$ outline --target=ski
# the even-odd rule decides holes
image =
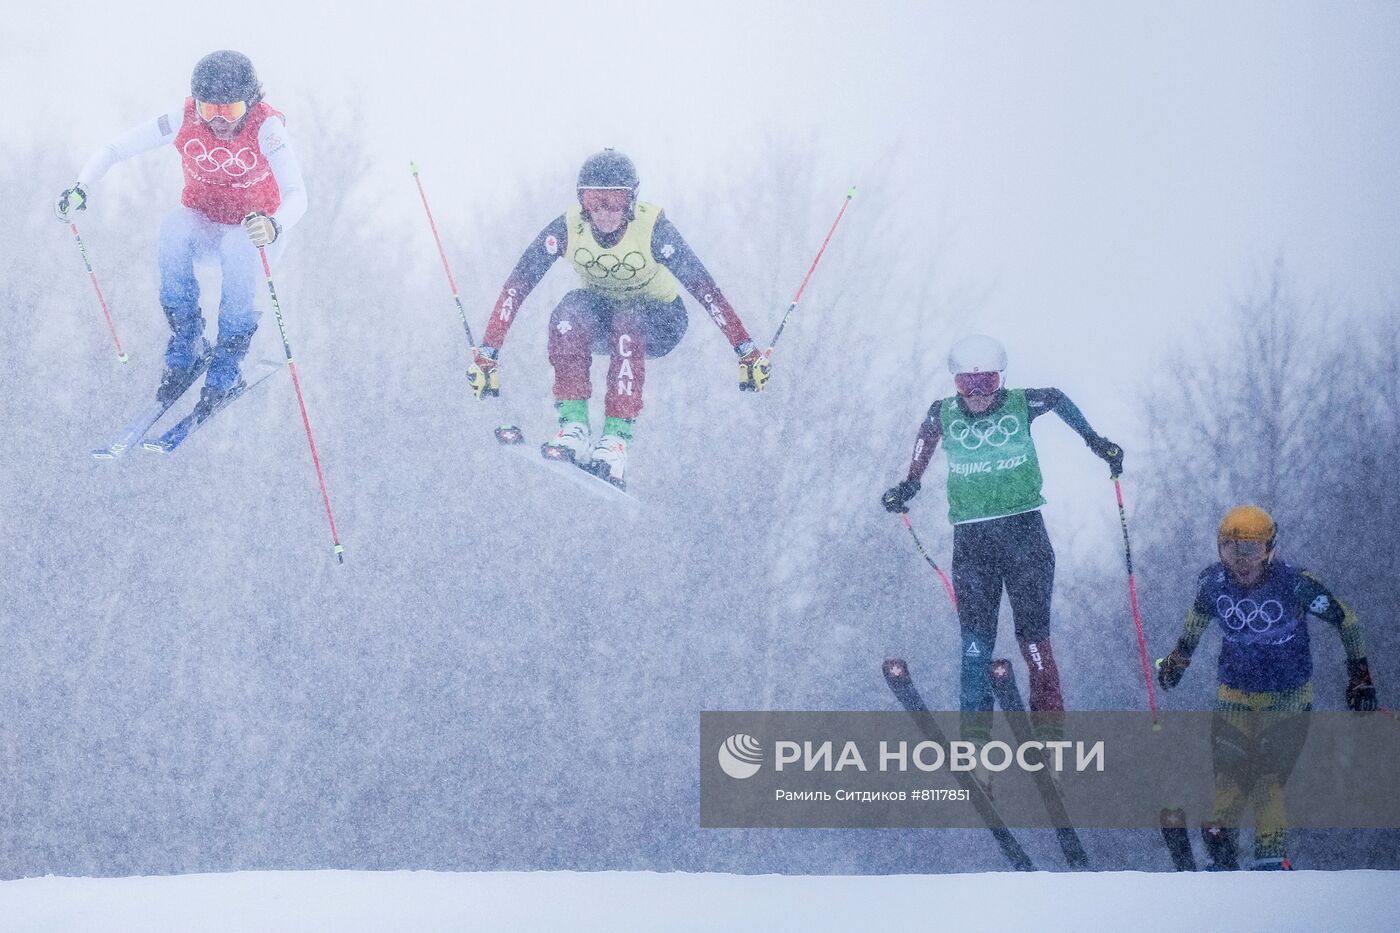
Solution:
[[[1056,823],[1056,836],[1068,864],[1076,869],[1088,867],[1089,859],[1076,830],[1073,826],[1058,785],[1049,769],[1042,768],[1032,773],[1051,819]],[[1005,659],[995,659],[991,666],[991,678],[993,693],[1006,715],[1017,742],[1023,744],[1034,740],[1032,725],[1010,663]]]
[[[94,449],[91,455],[97,459],[109,460],[120,458],[131,448],[140,444],[151,429],[184,395],[205,371],[211,358],[206,354],[197,361],[189,376],[189,381],[174,398],[167,402],[163,402],[158,399],[151,401],[117,436],[112,443],[105,447]]]
[[[173,425],[157,439],[145,441],[143,445],[147,450],[163,453],[171,453],[187,440],[189,436],[199,429],[238,398],[244,395],[261,384],[283,368],[283,364],[267,360],[260,361],[254,370],[248,374],[248,379],[242,387],[230,392],[219,404],[202,418],[198,417],[197,410],[189,413]]]
[[[1197,871],[1198,867],[1191,844],[1184,811],[1179,808],[1163,808],[1160,814],[1161,832],[1176,871]]]
[[[636,506],[640,503],[634,496],[597,475],[586,467],[569,460],[554,460],[542,456],[537,448],[526,444],[522,430],[514,424],[503,424],[495,429],[494,436],[501,447],[546,469],[597,497]]]
[[[1017,871],[1033,871],[1034,866],[1028,855],[1005,824],[988,794],[968,771],[953,771],[953,776],[961,788],[967,791],[976,810],[997,842],[1003,854]],[[906,662],[900,658],[889,658],[884,662],[883,672],[886,682],[902,706],[913,715],[920,729],[929,740],[946,747],[947,737],[932,716],[917,714],[930,712],[912,681]]]

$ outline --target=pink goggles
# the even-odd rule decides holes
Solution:
[[[631,191],[626,189],[599,189],[590,188],[581,190],[581,201],[583,208],[587,211],[618,212],[626,210],[631,201]]]
[[[1001,387],[1001,374],[997,372],[976,372],[974,373],[959,373],[954,376],[954,382],[959,394],[965,396],[984,396],[994,394]]]

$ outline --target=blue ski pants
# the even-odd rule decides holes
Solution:
[[[217,224],[201,212],[181,205],[163,219],[159,235],[160,300],[173,332],[165,357],[166,367],[179,368],[190,366],[201,351],[205,323],[199,304],[200,290],[195,271],[197,261],[213,260],[221,270],[221,292],[218,320],[218,334],[205,384],[223,391],[233,386],[239,378],[239,367],[257,325],[259,315],[255,298],[263,278],[260,257],[241,224]],[[270,264],[276,261],[285,246],[285,235],[266,248]]]

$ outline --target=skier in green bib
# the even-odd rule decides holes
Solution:
[[[1108,463],[1112,477],[1122,472],[1122,448],[1095,433],[1077,406],[1059,389],[1006,389],[1001,376],[1008,362],[1003,346],[992,337],[977,334],[956,342],[947,358],[957,394],[933,403],[919,432],[907,477],[885,493],[881,501],[888,512],[903,513],[920,488],[921,478],[940,439],[947,455],[949,518],[954,527],[952,577],[961,631],[961,710],[966,713],[990,713],[993,703],[990,673],[1003,588],[1010,600],[1017,639],[1029,670],[1029,704],[1044,729],[1055,730],[1064,705],[1049,633],[1055,558],[1039,509],[1044,503],[1041,471],[1030,429],[1033,420],[1051,410],[1081,435],[1091,450]],[[963,737],[973,741],[989,738],[990,715],[964,718]]]

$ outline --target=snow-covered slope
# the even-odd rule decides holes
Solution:
[[[0,912],[5,930],[19,933],[102,930],[111,933],[165,931],[252,933],[279,931],[351,933],[522,930],[617,931],[640,930],[755,930],[970,929],[983,924],[1001,930],[1075,930],[1191,931],[1394,930],[1395,873],[1373,871],[1205,874],[1187,875],[1137,873],[916,876],[747,876],[718,874],[347,872],[268,872],[104,879],[46,877],[0,883]]]

